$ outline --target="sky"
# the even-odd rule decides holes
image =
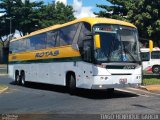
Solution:
[[[98,12],[103,9],[101,9],[97,7],[96,8],[96,4],[98,4],[111,5],[110,3],[105,0],[55,0],[55,2],[62,2],[66,5],[72,5],[75,12],[74,14],[76,18],[89,17],[94,17],[96,16],[92,13],[97,12]],[[50,3],[54,0],[42,0],[46,3]],[[42,1],[40,0],[30,0],[33,1]]]
[[[58,2],[62,2],[66,5],[72,5],[75,12],[74,13],[74,14],[76,18],[90,17],[94,17],[96,16],[92,13],[97,12],[101,10],[103,10],[97,7],[96,8],[96,4],[100,4],[109,5],[111,4],[109,3],[105,0],[55,0],[56,2],[60,1]],[[32,1],[43,1],[47,4],[48,3],[52,3],[53,0],[29,0]],[[0,16],[2,15],[0,12]],[[26,0],[21,0],[24,1]]]

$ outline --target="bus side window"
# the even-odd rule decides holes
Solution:
[[[160,59],[160,51],[152,51],[151,54],[151,59]]]
[[[149,61],[150,57],[150,53],[148,52],[141,52],[141,57],[142,61]]]
[[[86,34],[91,33],[91,28],[90,24],[86,23],[81,23],[83,24],[81,30],[78,40],[78,44],[80,48],[83,46],[83,41],[86,35]]]
[[[68,26],[60,29],[59,32],[60,30],[60,37],[59,35],[60,39],[60,46],[67,45],[71,45],[77,30],[78,26],[78,24],[75,24]]]
[[[18,48],[19,50],[19,44],[18,40],[16,41],[14,41],[10,43],[10,48],[9,48],[11,52],[12,50],[12,54],[13,53],[19,52]]]
[[[80,52],[80,53],[82,56],[83,58],[84,50],[83,52],[84,47],[83,49],[84,46],[83,43],[84,39],[86,36],[86,34],[91,33],[91,27],[89,23],[82,22],[84,23],[81,24],[83,24],[78,38],[78,45]]]
[[[33,38],[35,42],[35,48],[36,50],[41,49],[47,48],[46,47],[46,34],[44,33],[40,34],[39,34],[33,37]]]
[[[59,42],[58,44],[58,38],[59,32],[57,31],[51,31],[47,32],[47,41],[46,46],[47,48],[52,47],[58,46]]]

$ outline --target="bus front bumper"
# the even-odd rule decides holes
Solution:
[[[121,76],[120,74],[120,76],[116,75],[117,76],[95,76],[94,79],[91,89],[104,89],[113,88],[117,88],[132,87],[137,87],[141,85],[142,78],[141,75],[125,75]]]
[[[105,85],[107,84],[104,84],[100,85],[102,84],[98,85],[92,85],[92,88],[90,89],[105,89],[114,88],[118,88],[131,87],[138,87],[142,84],[138,83],[135,83],[133,84],[127,83],[129,84],[112,84],[108,85],[110,84]]]

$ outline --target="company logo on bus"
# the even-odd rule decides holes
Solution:
[[[36,53],[35,57],[37,58],[46,57],[55,56],[59,55],[59,50],[55,50],[57,51],[50,51],[44,52]]]

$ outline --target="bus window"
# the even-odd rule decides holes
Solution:
[[[47,33],[47,40],[46,47],[48,48],[49,47],[53,47],[58,46],[58,38],[59,32],[57,31],[50,31],[48,32]]]
[[[73,44],[72,43],[72,42],[76,33],[78,26],[78,24],[74,24],[72,25],[71,25],[67,27],[61,28],[60,31],[60,46],[67,45]]]
[[[19,52],[23,52],[26,51],[26,40],[25,39],[21,39],[19,42],[19,43],[21,47],[19,47]]]
[[[10,43],[10,51],[13,53],[15,53],[19,51],[19,41],[18,43],[19,40],[15,41]]]
[[[36,50],[40,49],[44,49],[46,46],[46,34],[40,34],[36,35],[30,38],[32,40],[30,40],[33,47],[34,45]]]
[[[80,34],[78,39],[78,43],[79,47],[82,47],[84,38],[86,34],[91,32],[91,28],[90,24],[86,23],[83,23]]]
[[[141,52],[141,57],[142,61],[149,61],[150,57],[150,53],[148,52]]]
[[[151,59],[160,59],[160,51],[152,51],[151,55]]]

